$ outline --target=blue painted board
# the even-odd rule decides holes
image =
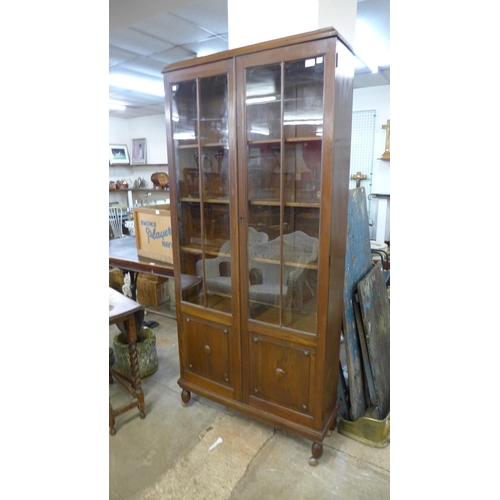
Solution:
[[[378,419],[383,420],[388,416],[390,409],[390,305],[381,262],[377,264],[358,285],[358,290],[363,321],[368,355],[373,379]]]
[[[372,268],[372,258],[369,233],[369,227],[365,189],[361,187],[349,191],[345,271],[344,280],[344,332],[350,401],[350,412],[352,421],[364,416],[368,403],[365,398],[363,378],[361,350],[356,325],[353,303],[353,298],[357,290],[358,283],[363,279]]]

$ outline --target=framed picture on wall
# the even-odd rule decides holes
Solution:
[[[130,164],[129,154],[126,145],[109,145],[109,161],[110,165]]]
[[[146,138],[140,139],[132,139],[132,165],[142,165],[146,164]]]

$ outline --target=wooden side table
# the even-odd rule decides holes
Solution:
[[[115,417],[127,411],[136,407],[140,410],[140,419],[145,419],[145,412],[144,395],[141,386],[136,346],[137,336],[137,329],[141,326],[143,315],[143,307],[138,303],[125,296],[113,289],[109,287],[109,325],[123,323],[126,333],[130,358],[131,372],[131,376],[116,368],[110,365],[110,382],[115,379],[133,398],[130,403],[123,405],[118,408],[113,408],[109,401],[109,417],[110,435],[116,434],[115,423]]]

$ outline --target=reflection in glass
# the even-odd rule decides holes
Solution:
[[[246,73],[246,104],[247,126],[247,139],[251,141],[266,141],[272,139],[280,139],[281,135],[281,64],[273,65],[248,69]]]
[[[321,176],[324,65],[321,57],[269,66],[246,69],[247,92],[246,96],[247,136],[248,220],[249,226],[268,236],[265,242],[248,241],[247,252],[249,274],[248,283],[249,317],[258,321],[308,332],[315,333],[316,324]],[[284,74],[283,87],[283,104],[281,100],[281,68]]]
[[[223,74],[172,85],[172,98],[175,162],[179,210],[179,229],[181,268],[181,274],[199,277],[195,286],[183,290],[183,300],[205,307],[213,308],[227,312],[231,312],[231,254],[229,206],[228,96],[227,75]],[[198,139],[197,130],[201,133]]]
[[[324,70],[323,57],[309,59],[290,62],[285,63],[284,97],[284,124],[286,137],[315,137],[322,133],[323,123],[323,96]]]
[[[196,94],[196,82],[195,80],[172,85],[172,108],[173,136],[176,151],[180,145],[195,144],[197,134],[196,129],[197,117]]]

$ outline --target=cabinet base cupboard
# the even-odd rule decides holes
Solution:
[[[176,296],[182,401],[187,406],[192,392],[312,441],[311,466],[322,456],[324,438],[336,424],[340,338],[343,315],[343,293],[352,111],[353,52],[332,27],[173,64],[164,68],[165,95]],[[181,287],[181,274],[191,275],[195,284],[185,291]]]

